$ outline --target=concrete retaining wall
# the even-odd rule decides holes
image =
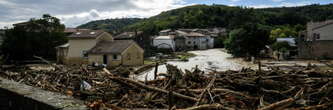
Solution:
[[[66,96],[59,93],[56,93],[43,90],[42,89],[29,86],[15,82],[10,80],[4,79],[0,77],[0,110],[88,110],[88,109],[84,104],[82,101],[74,99],[73,97]]]

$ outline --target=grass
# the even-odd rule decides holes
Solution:
[[[144,60],[144,64],[147,65],[154,64],[155,62],[156,61],[148,60]]]
[[[174,54],[176,55],[175,56],[182,61],[188,61],[189,58],[193,57],[197,56],[196,55],[192,53],[182,52],[178,52]]]

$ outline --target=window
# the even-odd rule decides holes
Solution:
[[[113,60],[118,60],[118,55],[113,55]]]
[[[193,43],[194,44],[196,44],[195,40]]]
[[[191,44],[191,41],[188,41],[188,44]]]
[[[82,57],[87,58],[88,56],[88,51],[87,50],[83,50],[82,53]]]

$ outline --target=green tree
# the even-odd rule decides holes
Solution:
[[[272,30],[270,36],[272,38],[276,38],[274,39],[279,38],[294,37],[296,37],[298,33],[297,32],[296,30],[290,27],[283,27],[281,28],[277,28]]]
[[[260,52],[265,46],[268,42],[269,37],[269,33],[267,30],[261,29],[259,28],[257,24],[248,24],[243,27],[232,31],[231,32],[228,39],[225,42],[225,47],[228,51],[230,53],[237,57],[244,57],[257,56]]]
[[[287,43],[289,42],[274,42],[276,43],[272,44],[272,49],[276,51],[284,52],[291,49],[292,47]]]
[[[33,56],[40,56],[46,58],[55,58],[56,54],[55,47],[59,45],[63,44],[67,42],[64,32],[65,26],[59,22],[60,20],[45,13],[42,18],[38,19],[32,19],[27,22],[15,24],[13,28],[6,30],[6,35],[5,35],[3,44],[1,47],[1,52],[3,53],[4,57],[7,61],[17,61],[33,59]]]

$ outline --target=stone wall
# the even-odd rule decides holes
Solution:
[[[299,48],[299,52],[300,58],[309,58],[314,59],[312,58],[318,59],[316,58],[320,59],[333,58],[333,39],[332,41],[328,40],[329,41],[318,41],[308,42],[300,43]]]

